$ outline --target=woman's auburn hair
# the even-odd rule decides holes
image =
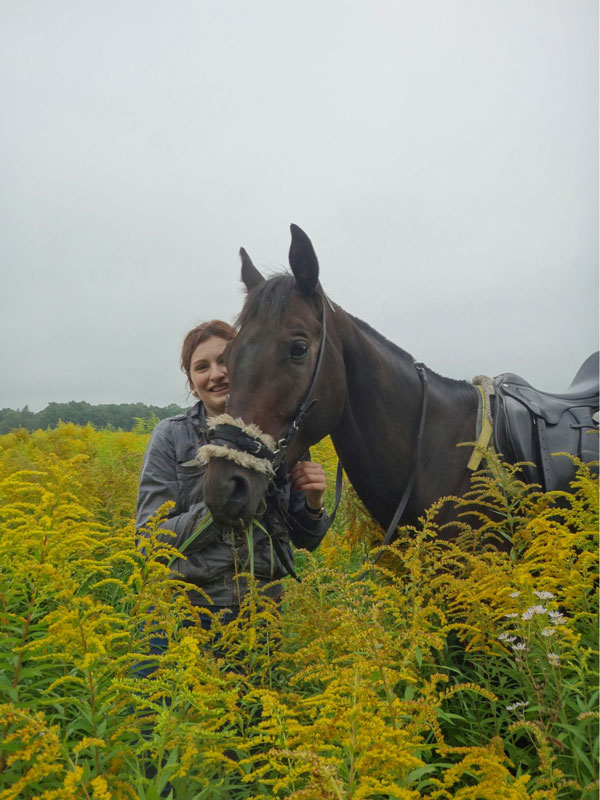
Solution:
[[[182,346],[180,362],[181,369],[186,375],[191,388],[190,368],[192,356],[197,346],[201,343],[212,337],[217,337],[229,341],[235,337],[237,331],[229,324],[221,320],[214,320],[202,323],[188,332],[184,338]]]

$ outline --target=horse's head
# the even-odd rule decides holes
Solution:
[[[242,248],[242,279],[248,291],[247,299],[239,318],[239,333],[229,346],[226,356],[231,392],[226,412],[239,426],[243,420],[244,430],[273,450],[284,450],[289,469],[308,448],[332,430],[342,411],[345,394],[342,358],[333,321],[334,314],[320,287],[318,262],[311,242],[300,228],[291,225],[292,239],[289,256],[292,274],[282,274],[265,280]],[[204,498],[216,522],[224,527],[235,527],[254,518],[269,481],[269,459],[252,457],[252,449],[234,457],[227,441],[221,441],[220,457],[211,457],[205,474]],[[297,414],[310,393],[313,404],[296,430]],[[248,452],[255,465],[246,466]],[[324,339],[324,322],[328,331]]]

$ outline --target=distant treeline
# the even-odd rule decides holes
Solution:
[[[29,430],[53,428],[58,426],[59,421],[85,425],[90,422],[95,428],[109,428],[129,431],[135,427],[142,430],[151,430],[158,420],[184,412],[180,406],[172,404],[165,407],[149,406],[142,403],[92,405],[86,402],[71,401],[66,403],[50,402],[46,408],[38,412],[31,412],[27,405],[22,409],[15,410],[6,408],[0,410],[0,434],[4,434],[16,428],[25,428]]]

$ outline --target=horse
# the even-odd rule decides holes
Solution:
[[[224,353],[231,387],[225,414],[210,422],[209,444],[199,451],[207,464],[204,487],[204,498],[218,526],[231,529],[248,523],[255,515],[271,481],[303,457],[309,447],[329,434],[346,474],[368,511],[385,530],[398,516],[398,500],[402,498],[402,524],[413,525],[438,498],[463,495],[470,486],[474,448],[457,445],[481,440],[491,408],[495,406],[498,431],[502,427],[498,414],[503,414],[505,441],[494,441],[497,450],[506,451],[510,430],[509,400],[520,407],[524,404],[500,391],[503,385],[534,393],[539,408],[544,397],[553,405],[553,415],[562,417],[575,405],[576,413],[585,412],[578,438],[595,425],[591,415],[598,406],[597,358],[590,357],[582,369],[584,376],[566,396],[539,393],[517,376],[506,374],[494,383],[498,398],[469,382],[443,377],[414,360],[412,356],[330,300],[320,284],[318,260],[309,237],[296,225],[291,225],[290,271],[265,280],[242,247],[242,279],[248,293],[237,323],[239,331]],[[593,459],[598,436],[587,436],[596,444],[582,448],[588,461]],[[561,482],[572,479],[574,468],[569,460]]]

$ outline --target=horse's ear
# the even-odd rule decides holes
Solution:
[[[244,248],[240,248],[240,255],[242,262],[241,278],[247,289],[249,291],[265,280],[263,276],[254,265]]]
[[[319,269],[318,261],[312,244],[307,235],[297,225],[293,224],[290,226],[292,239],[289,254],[289,263],[296,280],[298,286],[304,294],[312,295],[318,285]]]

